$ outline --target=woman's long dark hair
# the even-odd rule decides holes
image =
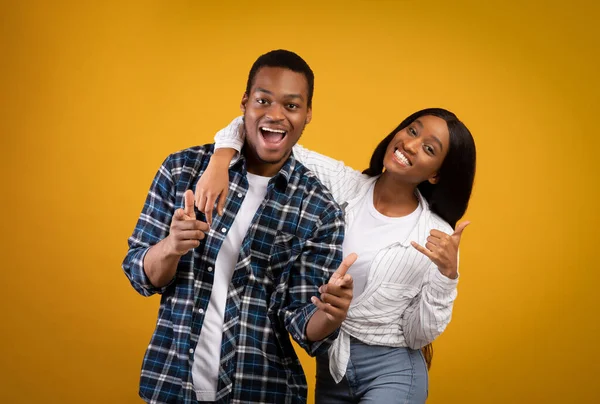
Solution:
[[[402,130],[420,117],[429,115],[439,117],[447,123],[449,134],[449,149],[438,173],[438,180],[436,184],[425,181],[418,185],[418,189],[429,204],[431,210],[447,222],[454,228],[457,221],[465,214],[471,194],[475,175],[476,151],[474,140],[469,130],[452,112],[439,108],[431,108],[416,112],[405,119],[386,137],[379,143],[372,155],[369,166],[363,173],[370,176],[376,176],[383,172],[383,160],[388,146],[398,131]]]
[[[416,112],[405,119],[387,136],[378,145],[372,155],[369,166],[363,173],[370,176],[375,176],[382,173],[384,167],[383,162],[385,154],[389,144],[395,136],[397,132],[405,128],[420,117],[429,115],[439,117],[447,123],[449,134],[449,149],[438,173],[438,180],[436,184],[425,181],[417,186],[422,195],[428,202],[431,210],[455,228],[457,221],[465,214],[471,194],[475,175],[476,157],[476,150],[473,138],[469,130],[452,112],[439,108],[431,108]],[[421,348],[428,370],[431,366],[433,353],[433,347],[431,343]]]

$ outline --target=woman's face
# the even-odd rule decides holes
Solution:
[[[388,146],[384,159],[384,166],[389,175],[400,176],[404,180],[416,185],[427,180],[434,184],[438,181],[438,172],[449,149],[449,132],[446,122],[441,118],[429,115],[425,115],[417,119],[396,134]]]

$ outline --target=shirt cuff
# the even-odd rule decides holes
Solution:
[[[217,143],[215,143],[214,148],[215,150],[220,149],[229,148],[234,149],[239,153],[243,145],[243,142],[229,141],[220,141]]]
[[[306,352],[311,356],[317,356],[326,353],[335,340],[338,336],[340,331],[340,327],[326,337],[318,341],[309,341],[306,335],[306,328],[310,319],[319,309],[314,304],[310,303],[301,311],[304,323],[301,328],[302,330],[303,344],[299,343]]]
[[[156,293],[160,294],[164,293],[169,286],[175,281],[175,277],[166,285],[162,287],[158,288],[153,285],[147,275],[144,269],[144,260],[146,255],[151,247],[146,247],[137,253],[133,259],[134,267],[134,271],[133,271],[136,275],[133,280],[139,285],[141,289],[145,291],[147,296],[149,296]]]
[[[449,278],[442,274],[437,267],[434,266],[431,270],[435,272],[434,273],[431,279],[431,285],[433,289],[442,293],[451,293],[456,289],[460,275],[459,275],[454,279]]]

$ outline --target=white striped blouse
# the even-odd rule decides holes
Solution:
[[[329,350],[330,370],[334,379],[339,382],[344,376],[350,353],[350,335],[369,345],[378,345],[418,349],[431,342],[444,331],[451,319],[453,303],[457,295],[457,279],[451,279],[443,275],[432,261],[409,244],[412,240],[424,246],[431,230],[436,229],[452,235],[453,230],[450,225],[430,210],[426,200],[418,193],[422,210],[416,224],[407,238],[381,248],[373,260],[364,292],[353,300],[338,337]],[[369,188],[379,177],[369,177],[343,163],[296,145],[293,150],[295,158],[316,174],[345,211],[346,233],[361,230],[352,227],[358,202],[367,195]],[[216,148],[234,148],[239,152],[243,144],[242,118],[238,117],[225,128],[218,132],[215,138]],[[344,251],[345,256],[352,251]]]

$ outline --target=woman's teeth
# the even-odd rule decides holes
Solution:
[[[395,150],[394,155],[402,162],[406,165],[409,166],[411,166],[411,164],[409,160],[398,150]]]

